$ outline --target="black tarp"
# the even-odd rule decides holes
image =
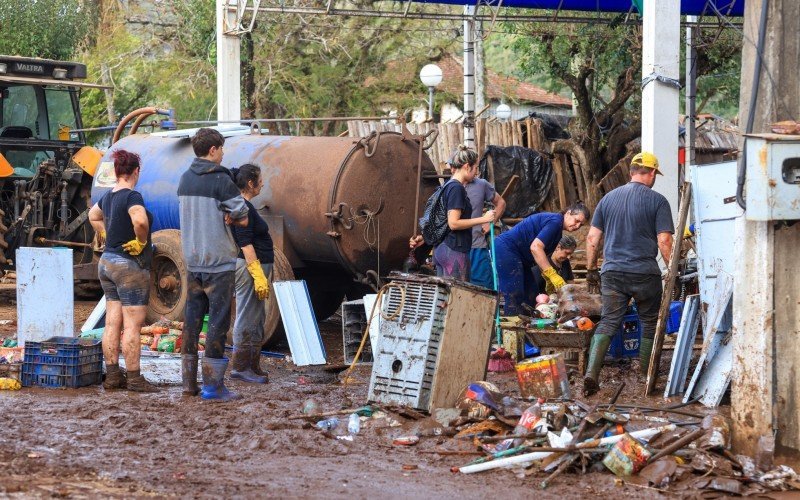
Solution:
[[[490,157],[494,175],[494,183],[498,193],[502,193],[513,175],[518,175],[520,180],[513,192],[506,196],[507,206],[503,217],[516,218],[523,218],[537,211],[548,195],[554,176],[551,161],[534,150],[519,146],[502,147],[496,146],[488,146],[481,159],[479,169],[483,178],[490,179],[489,170],[489,159]]]
[[[544,137],[550,141],[554,141],[562,139],[567,139],[571,137],[567,130],[572,116],[546,114],[548,113],[529,112],[528,118],[538,119],[542,122]]]

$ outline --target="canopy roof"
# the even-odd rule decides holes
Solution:
[[[501,0],[478,0],[478,5],[497,6],[536,9],[544,9],[568,11],[627,12],[631,10],[638,12],[637,6],[642,4],[644,0]],[[745,0],[681,0],[681,15],[716,15],[715,8],[722,14],[726,16],[743,16]],[[435,3],[461,5],[474,5],[474,3],[461,0],[416,0],[428,3]]]

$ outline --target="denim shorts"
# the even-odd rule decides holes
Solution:
[[[107,301],[116,301],[121,302],[123,306],[146,306],[149,300],[150,282],[150,270],[141,268],[136,261],[117,254],[103,253],[98,265],[98,276]]]

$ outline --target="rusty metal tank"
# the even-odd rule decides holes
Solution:
[[[268,223],[277,248],[287,257],[296,274],[307,280],[316,311],[323,297],[337,306],[349,286],[358,281],[375,284],[375,278],[401,266],[408,253],[408,238],[416,231],[415,204],[419,206],[420,215],[425,202],[438,185],[433,164],[424,151],[419,161],[419,137],[387,131],[364,138],[270,136],[240,130],[226,138],[222,165],[231,168],[250,162],[261,168],[264,184],[261,194],[251,201]],[[138,153],[143,161],[138,188],[154,218],[153,231],[179,229],[177,187],[180,176],[189,166],[194,158],[187,132],[179,131],[166,134],[137,134],[123,138],[107,152],[96,176],[92,194],[95,200],[114,183],[111,154],[114,150],[123,149]],[[418,197],[418,160],[423,168]],[[163,277],[154,276],[156,284]]]

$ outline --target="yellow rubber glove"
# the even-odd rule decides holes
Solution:
[[[140,255],[144,249],[148,241],[143,242],[139,241],[137,237],[133,239],[122,245],[123,249],[124,250],[131,255],[136,256]]]
[[[259,260],[255,260],[247,264],[247,269],[253,279],[255,292],[259,300],[266,300],[269,296],[269,282],[263,271]]]
[[[20,390],[21,386],[20,382],[14,379],[10,378],[2,377],[4,378],[0,378],[0,390]]]
[[[550,267],[542,271],[542,275],[548,284],[552,286],[555,291],[559,290],[566,284],[562,277],[558,274],[554,268]]]
[[[99,252],[103,251],[106,241],[106,230],[100,230],[102,231],[96,232],[95,237],[93,241],[93,250]]]

